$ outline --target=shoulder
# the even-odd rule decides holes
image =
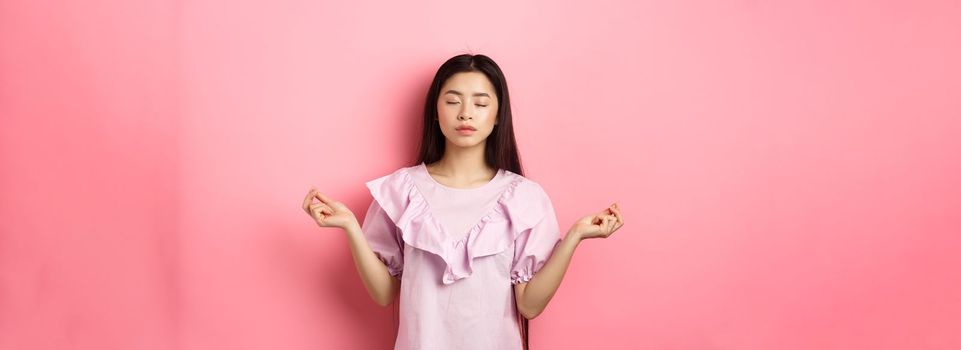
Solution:
[[[502,210],[506,215],[507,219],[511,221],[518,233],[535,226],[546,218],[556,221],[554,210],[554,206],[551,202],[551,199],[544,187],[538,182],[517,174],[509,173],[513,178],[511,185],[504,194],[502,198],[501,205]]]
[[[408,166],[406,167],[401,167],[391,172],[386,174],[382,174],[376,177],[365,182],[366,187],[377,186],[386,183],[396,182],[400,182],[409,176],[410,172],[413,171],[416,166]]]
[[[412,200],[420,197],[414,197],[413,184],[409,173],[417,166],[408,166],[399,168],[387,174],[384,174],[365,182],[366,186],[377,205],[381,207],[392,220],[398,222],[402,214],[406,212],[412,204]],[[422,205],[414,205],[418,207],[422,207]]]
[[[513,178],[511,185],[504,194],[502,201],[503,206],[511,221],[523,228],[532,226],[541,220],[542,218],[554,215],[554,207],[550,197],[544,187],[538,182],[517,174],[509,173]]]
[[[408,166],[399,168],[387,174],[384,174],[365,182],[365,186],[367,187],[371,194],[381,205],[385,205],[389,202],[398,200],[404,197],[408,193],[412,183],[410,176],[410,172],[417,166]]]
[[[550,201],[550,197],[544,187],[538,182],[524,176],[505,170],[505,174],[513,179],[511,180],[513,195],[515,197],[520,197],[524,200],[543,200]]]

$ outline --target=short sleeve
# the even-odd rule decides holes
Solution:
[[[403,253],[404,244],[400,231],[381,206],[376,200],[373,200],[364,219],[362,226],[362,231],[375,255],[386,265],[390,275],[399,279],[401,278],[404,262]]]
[[[514,241],[514,258],[510,274],[511,278],[511,284],[524,283],[528,282],[543,266],[551,256],[555,247],[561,240],[559,227],[555,213],[549,199],[545,195],[541,203],[545,213],[539,221],[530,228],[523,231]]]

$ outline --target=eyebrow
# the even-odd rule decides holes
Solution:
[[[448,90],[443,94],[454,94],[459,96],[463,96],[463,93],[460,92],[456,90]],[[471,96],[479,96],[490,97],[490,95],[486,93],[475,93]]]

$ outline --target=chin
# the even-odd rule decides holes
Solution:
[[[463,148],[470,148],[479,146],[483,146],[486,140],[486,136],[481,137],[480,135],[473,135],[470,137],[464,137],[456,134],[453,138],[448,137],[448,141],[452,144],[458,147]]]
[[[451,143],[459,147],[464,148],[470,148],[478,146],[483,146],[484,144],[483,139],[479,142],[469,142],[466,140],[460,140],[458,141],[452,141]]]

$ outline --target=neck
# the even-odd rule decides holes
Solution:
[[[443,157],[432,165],[432,170],[443,175],[448,178],[455,180],[471,181],[477,179],[479,174],[482,174],[481,178],[489,178],[497,171],[487,165],[485,159],[485,141],[473,147],[460,147],[448,142],[445,147],[445,151]]]

